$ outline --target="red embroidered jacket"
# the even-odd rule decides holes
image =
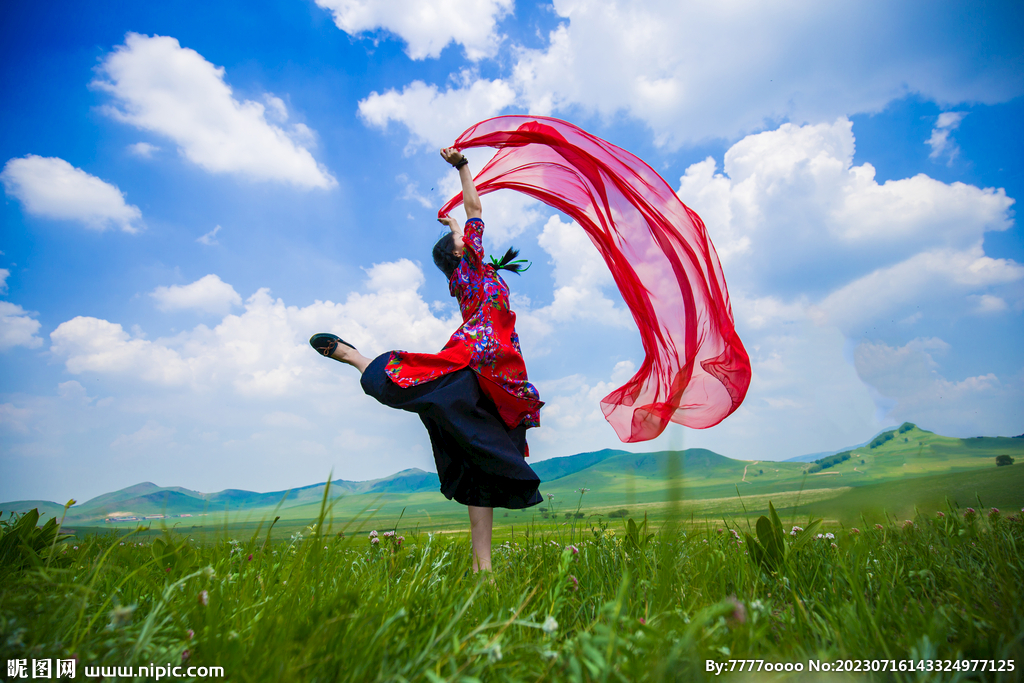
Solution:
[[[491,265],[483,262],[484,254],[482,243],[484,224],[480,218],[467,220],[464,235],[464,254],[450,281],[450,290],[459,302],[464,323],[451,337],[443,349],[437,354],[423,354],[400,351],[392,352],[385,370],[392,381],[403,387],[413,386],[468,367],[477,373],[481,390],[494,402],[505,424],[511,429],[523,423],[528,427],[539,427],[539,411],[543,404],[535,387],[529,382],[515,327],[516,316],[509,306],[509,288]]]

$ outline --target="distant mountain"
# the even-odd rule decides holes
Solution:
[[[610,458],[629,453],[619,450],[605,449],[600,451],[553,458],[530,464],[535,473],[545,482],[557,479],[592,466]]]
[[[866,446],[879,436],[889,431],[899,429],[896,427],[891,427],[878,433],[870,439],[859,444],[831,451],[821,452],[792,457],[780,462],[797,462],[810,463],[816,460],[849,451]]]
[[[643,489],[646,496],[666,491],[668,466],[674,461],[688,494],[700,497],[731,496],[740,484],[746,493],[770,492],[792,488],[846,486],[976,468],[994,464],[994,457],[1003,453],[1024,458],[1024,440],[1020,437],[979,437],[964,439],[945,437],[904,422],[900,427],[882,431],[869,441],[849,449],[801,456],[780,462],[735,460],[706,449],[637,453],[608,449],[529,463],[544,482],[542,490],[568,495],[583,488],[612,495],[633,495]],[[108,520],[134,520],[167,517],[192,517],[227,511],[288,509],[317,503],[323,498],[326,482],[293,489],[263,493],[234,489],[205,493],[180,487],[161,487],[149,481],[101,495],[68,509],[67,522],[77,524]],[[413,468],[370,481],[331,480],[331,498],[365,494],[401,495],[437,491],[437,474]],[[60,517],[64,506],[50,501],[29,500],[0,503],[0,512],[23,512],[36,507],[43,515]],[[830,458],[819,465],[808,464]]]

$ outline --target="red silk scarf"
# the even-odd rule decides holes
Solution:
[[[525,193],[566,214],[582,226],[603,257],[639,329],[646,358],[633,378],[601,400],[602,411],[622,442],[646,441],[660,435],[671,421],[693,428],[713,427],[738,408],[744,398],[751,379],[750,360],[736,332],[722,267],[701,218],[684,204],[656,172],[637,157],[564,121],[545,117],[505,116],[487,120],[468,129],[454,142],[457,149],[491,146],[499,150],[475,178],[480,195],[507,188]],[[439,211],[439,218],[463,202],[461,192]]]

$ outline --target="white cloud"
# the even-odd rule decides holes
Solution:
[[[1003,190],[983,189],[957,182],[949,185],[923,175],[878,184],[871,164],[853,165],[854,140],[850,121],[841,118],[834,123],[800,126],[785,123],[779,129],[746,137],[726,151],[723,175],[712,158],[690,166],[680,181],[679,197],[702,216],[723,261],[730,287],[784,302],[798,300],[820,304],[819,315],[847,328],[871,316],[886,315],[905,304],[928,298],[975,294],[980,289],[1017,280],[1023,271],[1016,262],[985,257],[981,245],[985,232],[1008,230],[1013,224],[1010,208],[1014,202]]]
[[[175,433],[175,429],[161,425],[154,420],[148,420],[145,425],[138,430],[130,434],[123,434],[114,439],[110,447],[116,449],[135,449],[144,448],[158,442],[166,447]]]
[[[338,28],[352,35],[382,29],[397,35],[407,43],[407,55],[414,60],[439,56],[444,47],[453,42],[462,44],[469,59],[475,60],[494,55],[501,40],[496,33],[496,22],[513,10],[513,0],[449,0],[445,2],[424,2],[417,0],[316,0],[319,6],[331,11]]]
[[[225,314],[234,306],[241,305],[242,299],[232,286],[223,282],[216,274],[209,274],[188,285],[159,286],[149,295],[156,300],[158,309],[165,311],[187,309],[192,309],[215,314]]]
[[[548,47],[516,50],[513,81],[525,108],[536,114],[583,109],[609,118],[623,111],[651,127],[657,143],[671,146],[716,137],[732,139],[777,121],[816,122],[854,113],[881,111],[889,101],[913,92],[940,103],[1006,101],[1024,92],[1024,59],[1012,40],[991,40],[1006,20],[1007,6],[991,7],[969,17],[951,6],[937,10],[926,4],[871,1],[839,5],[801,1],[780,5],[754,2],[706,3],[660,0],[638,3],[617,0],[554,0],[554,11],[565,20],[550,34]]]
[[[185,387],[201,391],[217,389],[248,396],[294,396],[325,380],[324,362],[308,346],[308,338],[315,332],[335,330],[368,355],[395,348],[431,352],[439,350],[462,321],[457,311],[445,319],[436,317],[419,293],[425,277],[417,264],[404,259],[367,268],[366,291],[351,293],[343,303],[317,301],[303,308],[287,305],[261,288],[245,302],[244,313],[226,316],[212,329],[202,324],[173,338],[146,340],[140,332],[130,336],[119,323],[81,316],[61,324],[51,334],[52,350],[72,374],[97,373],[120,377],[130,382]],[[213,274],[182,288],[163,288],[162,301],[169,305],[213,308],[229,301],[234,289]]]
[[[141,228],[141,212],[137,207],[126,203],[123,193],[114,185],[107,183],[59,158],[46,158],[34,155],[8,160],[0,177],[8,194],[18,199],[29,214],[51,219],[82,222],[87,228],[100,231],[115,227],[132,234]]]
[[[190,377],[191,371],[189,364],[176,352],[162,345],[140,338],[133,338],[118,324],[91,317],[79,316],[58,326],[51,334],[51,352],[58,357],[64,357],[66,368],[73,374],[89,372],[137,377],[145,381],[168,385],[182,384]]]
[[[32,317],[35,313],[24,310],[21,306],[5,301],[0,301],[0,351],[5,351],[16,346],[23,346],[29,348],[38,348],[42,343],[42,339],[35,335],[42,325]]]
[[[978,243],[970,249],[960,251],[944,249],[920,253],[894,266],[879,269],[852,282],[830,294],[813,310],[815,319],[832,321],[848,331],[859,329],[866,322],[923,301],[949,300],[952,295],[968,300],[967,293],[978,288],[1018,281],[1024,278],[1024,267],[1008,259],[993,259],[983,254],[982,245]],[[980,312],[996,312],[1007,308],[1002,299],[987,294],[981,296],[977,307]]]
[[[929,155],[930,159],[937,159],[945,154],[948,158],[948,164],[952,164],[959,153],[959,146],[950,137],[951,133],[958,128],[960,123],[968,112],[946,112],[940,114],[929,138],[926,142],[932,149]]]
[[[957,381],[947,379],[941,373],[934,355],[947,353],[951,347],[941,339],[919,337],[900,347],[891,347],[884,343],[864,341],[857,346],[854,357],[858,373],[866,381],[875,387],[884,399],[889,423],[910,421],[941,434],[953,436],[1011,435],[1020,432],[1019,420],[1024,400],[1024,385],[1019,377],[1007,384],[992,373],[970,377]]]
[[[547,221],[538,239],[540,246],[551,255],[554,265],[555,284],[552,301],[549,305],[523,313],[544,322],[547,327],[583,320],[597,321],[612,327],[628,328],[634,325],[631,315],[623,305],[618,306],[603,293],[606,288],[614,288],[614,282],[608,267],[582,228],[574,222],[562,222],[558,216],[552,216]]]
[[[510,86],[500,79],[493,81],[477,78],[465,71],[460,77],[461,83],[442,92],[434,85],[428,85],[421,81],[415,81],[403,88],[401,92],[391,89],[381,94],[375,91],[358,103],[359,116],[369,125],[385,129],[391,121],[402,123],[410,130],[412,146],[437,149],[449,145],[470,125],[494,115],[514,102],[515,94]]]
[[[220,244],[216,239],[216,234],[223,228],[219,225],[216,225],[214,229],[196,239],[196,242],[202,244],[209,246],[215,246]]]
[[[128,146],[129,152],[136,156],[143,158],[152,158],[154,153],[160,150],[160,147],[146,142],[139,142]]]
[[[8,289],[7,280],[10,275],[10,271],[7,269],[0,269],[0,294],[6,293]]]
[[[401,199],[413,201],[428,209],[434,206],[434,201],[421,193],[417,182],[411,181],[407,175],[403,173],[396,176],[396,181],[404,186],[402,193],[400,196]]]
[[[270,115],[282,125],[268,123],[268,106],[251,100],[238,101],[224,79],[224,69],[216,67],[193,50],[181,47],[176,38],[128,33],[124,44],[107,56],[100,66],[100,72],[107,80],[95,80],[95,85],[113,96],[118,105],[105,108],[116,119],[167,137],[177,145],[182,155],[208,172],[237,174],[253,180],[286,182],[305,188],[331,188],[337,182],[322,165],[317,164],[310,151],[312,131],[303,124],[282,127],[288,115],[282,100],[268,96]]]

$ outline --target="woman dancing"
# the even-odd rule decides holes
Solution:
[[[459,171],[467,219],[464,233],[456,219],[446,215],[438,220],[450,229],[433,247],[433,261],[448,279],[450,292],[458,300],[464,322],[437,355],[390,351],[371,360],[336,335],[324,333],[314,335],[309,342],[319,353],[359,369],[363,391],[386,406],[417,413],[428,431],[443,495],[468,507],[472,540],[474,571],[491,570],[491,544],[494,507],[521,509],[543,502],[538,490],[540,480],[523,459],[528,456],[526,429],[538,426],[541,403],[537,389],[529,382],[514,324],[516,317],[509,305],[509,289],[497,272],[500,268],[520,272],[515,250],[510,249],[501,260],[484,263],[482,205],[466,158],[454,148],[441,149],[441,156]]]

